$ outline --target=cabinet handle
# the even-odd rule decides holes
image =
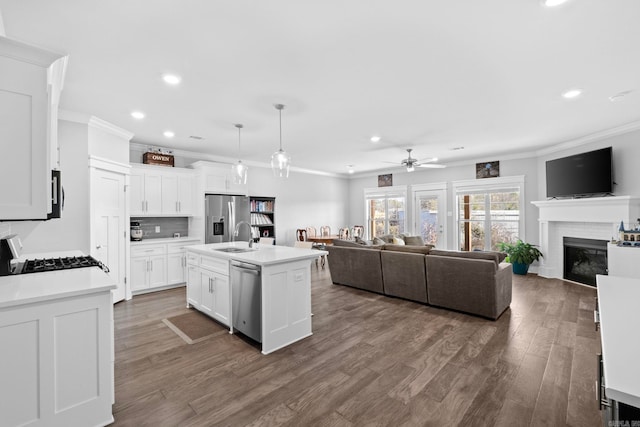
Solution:
[[[102,248],[102,247],[99,243],[97,246],[96,244],[96,249],[98,249],[98,250]]]
[[[147,259],[146,264],[146,270],[148,273],[149,269],[149,262]]]
[[[151,267],[151,271],[153,271],[153,262],[151,259],[150,263]]]
[[[178,203],[179,212],[181,212],[181,203],[179,200]]]
[[[141,201],[141,209],[144,213],[145,209],[145,201],[143,201],[145,200]]]
[[[175,203],[175,208],[176,212],[179,212],[179,206],[177,200]]]

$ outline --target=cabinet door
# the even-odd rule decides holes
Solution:
[[[173,174],[171,175],[164,175],[161,177],[162,187],[162,214],[174,214],[179,213],[178,202],[178,176]]]
[[[193,215],[194,207],[194,177],[191,175],[178,175],[178,212],[182,215],[189,216]]]
[[[221,274],[213,273],[213,279],[214,283],[213,315],[216,319],[228,325],[230,324],[230,284],[229,277]]]
[[[201,282],[201,277],[200,270],[197,266],[193,265],[188,265],[187,270],[187,303],[192,305],[196,307],[200,307],[201,295],[202,295]]]
[[[130,216],[143,215],[145,212],[144,178],[144,172],[132,169],[130,176],[129,194],[130,206]]]
[[[51,182],[50,157],[47,136],[47,69],[38,65],[20,61],[4,55],[4,38],[0,38],[0,92],[0,150],[4,156],[0,164],[0,180],[3,184],[2,195],[0,202],[0,219],[46,219],[50,208]]]
[[[201,269],[200,271],[201,289],[201,293],[200,310],[205,313],[209,315],[213,315],[214,299],[214,273]]]
[[[148,277],[149,261],[149,257],[138,257],[131,259],[131,288],[134,292],[136,290],[147,289],[149,286]]]
[[[170,285],[185,282],[185,257],[184,253],[176,253],[172,254],[168,254],[167,259],[167,283]]]
[[[148,171],[144,176],[144,190],[146,209],[145,215],[158,215],[162,213],[162,179],[161,174],[150,173]]]
[[[157,255],[149,257],[150,264],[149,273],[149,286],[150,288],[163,286],[167,286],[166,269],[166,255]]]

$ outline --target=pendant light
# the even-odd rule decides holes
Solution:
[[[247,176],[248,168],[244,165],[240,159],[239,159],[237,163],[232,166],[233,174],[233,180],[234,184],[246,184],[247,180]],[[238,158],[240,158],[240,152],[241,130],[243,127],[242,123],[233,125],[238,129]]]
[[[288,178],[290,165],[291,161],[291,157],[282,149],[282,110],[286,107],[282,104],[275,104],[274,107],[279,110],[280,124],[280,146],[279,150],[272,155],[271,160],[271,165],[274,175],[278,177],[284,178]]]

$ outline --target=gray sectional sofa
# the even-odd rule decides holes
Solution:
[[[333,245],[327,246],[330,272],[333,283],[347,286],[476,315],[495,320],[508,308],[511,302],[512,273],[511,264],[503,262],[505,254],[494,252],[468,252],[437,250],[430,246],[396,245],[391,244],[375,245],[368,245],[336,240]]]

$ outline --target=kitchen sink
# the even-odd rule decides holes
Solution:
[[[229,247],[225,247],[227,248],[212,249],[215,251],[225,252],[230,253],[241,253],[255,251],[256,249],[249,248]]]

